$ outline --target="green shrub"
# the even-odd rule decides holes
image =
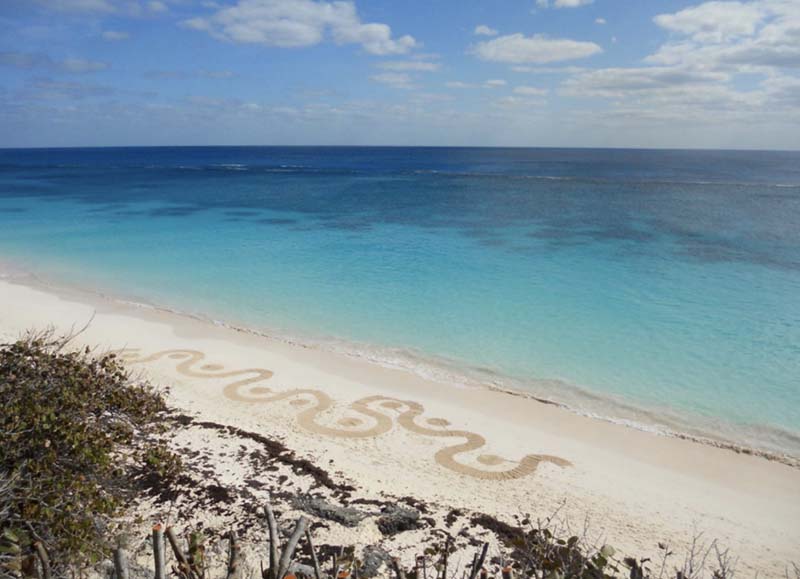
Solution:
[[[68,347],[70,339],[57,337],[46,331],[0,347],[0,498],[0,568],[19,571],[36,541],[44,545],[53,560],[69,561],[78,565],[93,562],[107,546],[104,542],[110,522],[133,491],[131,474],[151,471],[172,477],[180,467],[180,461],[156,438],[166,406],[163,397],[147,383],[133,381],[112,353],[96,357],[89,349],[77,351]]]

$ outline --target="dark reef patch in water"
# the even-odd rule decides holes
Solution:
[[[288,218],[263,218],[253,221],[256,223],[263,225],[292,225],[298,222],[294,219]]]

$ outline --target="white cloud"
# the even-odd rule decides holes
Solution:
[[[107,63],[77,58],[68,58],[58,64],[67,72],[76,73],[84,73],[100,71],[109,68]]]
[[[677,87],[696,87],[705,86],[711,83],[720,83],[728,80],[728,76],[722,73],[695,71],[670,67],[638,67],[634,68],[608,68],[586,71],[575,75],[564,82],[562,86],[566,94],[580,97],[593,96],[617,98],[636,93],[671,90]]]
[[[520,65],[511,66],[511,70],[521,73],[550,74],[573,74],[585,71],[587,67],[569,66],[554,66],[549,67]]]
[[[107,30],[102,32],[102,39],[109,41],[118,41],[125,40],[130,38],[130,33],[123,31],[111,30]]]
[[[109,67],[108,63],[77,58],[69,58],[59,61],[54,60],[45,54],[35,53],[7,52],[0,52],[0,65],[10,66],[25,69],[39,69],[48,70],[52,72],[85,73],[95,72],[107,69]]]
[[[642,61],[646,66],[622,67],[578,71],[561,83],[560,92],[568,96],[609,100],[607,109],[593,109],[611,125],[615,123],[631,126],[671,125],[715,130],[721,127],[770,126],[796,122],[800,115],[800,3],[796,0],[755,0],[748,2],[714,0],[698,4],[671,14],[661,14],[653,20],[671,33],[671,39]]]
[[[187,27],[206,31],[218,38],[234,42],[263,44],[268,46],[289,47],[304,47],[316,45],[329,36],[338,44],[360,44],[367,53],[379,55],[404,54],[418,45],[413,37],[407,35],[394,39],[390,28],[387,24],[361,22],[354,3],[350,1],[276,0],[239,0],[237,4],[222,9],[207,18],[195,18],[182,22]]]
[[[407,61],[387,61],[379,63],[377,66],[385,70],[394,71],[406,71],[433,72],[439,70],[440,64],[435,62],[431,62],[412,60]]]
[[[762,85],[770,100],[777,105],[779,109],[790,108],[796,111],[800,111],[800,78],[781,76],[766,79]]]
[[[485,25],[479,25],[475,27],[474,32],[475,35],[488,36],[495,36],[499,33],[497,30]]]
[[[169,10],[167,6],[164,2],[157,0],[153,0],[148,2],[147,6],[150,11],[159,13],[161,12],[165,12]]]
[[[46,8],[61,11],[88,12],[112,12],[116,9],[113,4],[107,0],[35,0],[36,3]]]
[[[534,98],[515,96],[512,95],[501,98],[494,102],[493,106],[497,108],[508,109],[516,109],[525,108],[523,109],[540,108],[546,106],[547,102],[545,98]]]
[[[536,96],[544,96],[548,94],[549,90],[536,87],[524,86],[519,86],[514,88],[513,93],[518,95],[531,97]]]
[[[35,4],[47,10],[66,12],[94,14],[100,15],[105,14],[138,18],[149,14],[169,12],[169,2],[178,2],[185,3],[186,0],[23,0]]]
[[[599,17],[595,19],[595,23],[599,25],[605,25],[607,22],[605,18]]]
[[[593,3],[594,0],[553,0],[552,5],[549,0],[537,0],[537,5],[541,8],[547,8],[551,7],[558,8],[574,8],[586,5]]]
[[[685,36],[662,46],[655,54],[647,57],[646,62],[662,65],[687,65],[753,72],[768,72],[777,68],[800,68],[800,3],[786,0],[764,0],[744,5],[724,14],[719,9],[719,2],[710,2],[673,14],[659,15],[661,25],[665,23],[676,33]],[[712,15],[718,16],[719,20],[714,20]]]
[[[539,64],[587,57],[602,52],[602,48],[593,42],[579,41],[567,39],[552,38],[539,34],[529,37],[517,33],[478,43],[473,49],[474,54],[483,60],[516,64],[533,63]]]
[[[233,78],[237,76],[234,72],[227,70],[208,70],[202,69],[198,71],[198,75],[205,78],[216,79],[228,79]]]
[[[447,88],[462,89],[475,88],[477,85],[460,81],[449,81],[444,83]]]
[[[203,95],[188,95],[185,100],[190,104],[201,107],[218,108],[228,104],[229,101]],[[235,101],[233,104],[238,104]]]
[[[731,39],[753,35],[757,26],[764,17],[764,12],[758,2],[743,3],[736,1],[712,1],[695,6],[687,8],[673,14],[660,14],[653,19],[656,24],[668,30],[692,37],[693,40],[703,42],[723,42]]]
[[[394,88],[410,89],[415,87],[409,74],[396,72],[387,72],[371,76],[370,79],[377,82],[388,85]]]
[[[66,100],[71,101],[111,96],[117,92],[114,88],[102,85],[88,84],[76,82],[55,80],[46,78],[40,78],[27,83],[18,94],[25,100],[50,101]]]
[[[458,89],[476,89],[480,88],[487,89],[492,89],[506,86],[509,83],[503,79],[490,79],[480,83],[471,83],[460,81],[449,81],[444,83],[447,88]]]
[[[226,70],[212,70],[201,69],[197,70],[152,70],[144,73],[145,78],[151,80],[182,80],[196,78],[205,78],[218,80],[234,78],[236,75],[234,72]]]

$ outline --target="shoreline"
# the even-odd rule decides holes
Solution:
[[[663,420],[663,414],[654,409],[647,409],[612,395],[600,395],[558,378],[547,379],[539,378],[530,380],[543,384],[557,384],[576,396],[596,401],[609,410],[606,415],[591,409],[583,409],[565,402],[534,393],[525,388],[521,378],[499,374],[495,370],[460,365],[458,361],[402,350],[390,358],[395,348],[378,346],[368,350],[367,345],[330,336],[314,337],[277,331],[269,331],[210,317],[202,313],[178,309],[149,302],[145,298],[119,297],[99,289],[85,287],[60,280],[50,279],[46,275],[23,268],[4,258],[0,262],[0,282],[8,281],[61,296],[66,295],[106,301],[112,305],[118,305],[138,310],[159,312],[171,316],[185,317],[199,322],[298,348],[322,351],[376,366],[408,372],[448,387],[484,389],[557,407],[575,415],[632,429],[637,431],[691,442],[737,453],[755,456],[800,469],[800,455],[765,448],[728,438],[724,435],[714,436],[710,424],[707,430],[676,412],[670,419]],[[624,413],[641,415],[650,421],[625,417]],[[774,427],[764,428],[774,428],[784,436],[793,436],[791,432]],[[610,416],[614,408],[621,409],[623,416]],[[718,418],[729,430],[737,425]],[[502,381],[519,382],[518,386],[498,383]]]
[[[495,390],[452,387],[408,372],[205,322],[199,319],[65,291],[61,293],[0,278],[0,338],[7,342],[30,328],[80,329],[90,318],[92,322],[76,343],[121,352],[130,368],[169,388],[169,400],[176,408],[200,418],[275,437],[295,451],[378,494],[409,495],[454,508],[465,507],[507,519],[526,512],[541,518],[559,510],[578,527],[588,517],[604,540],[625,554],[656,555],[658,542],[667,542],[679,553],[688,549],[693,529],[715,539],[740,557],[743,569],[778,578],[796,555],[800,537],[800,469],[774,460],[638,430],[576,414],[557,406]]]

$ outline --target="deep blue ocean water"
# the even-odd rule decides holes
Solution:
[[[207,147],[32,150],[0,150],[0,257],[52,278],[270,333],[318,343],[457,382],[492,383],[533,392],[586,413],[739,442],[800,456],[800,153],[760,152],[531,149]]]

